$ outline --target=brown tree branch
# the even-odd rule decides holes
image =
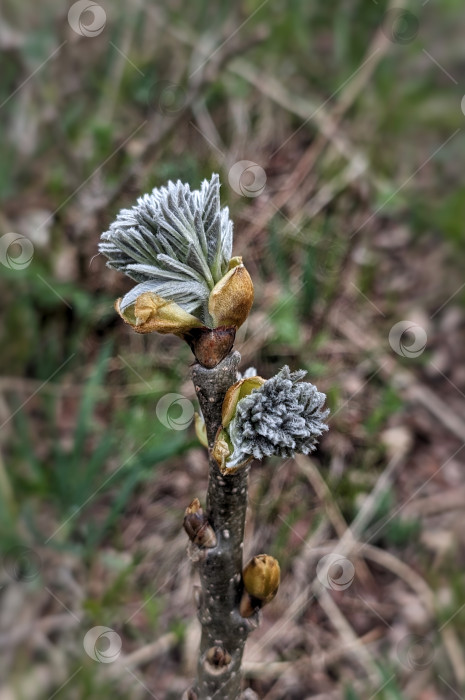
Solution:
[[[204,700],[208,697],[220,699],[238,700],[241,690],[241,662],[247,635],[256,624],[256,618],[244,619],[238,611],[243,590],[242,573],[243,537],[247,503],[247,490],[248,468],[241,470],[234,474],[223,476],[220,472],[215,460],[210,456],[206,514],[218,540],[215,548],[198,548],[197,557],[202,591],[198,601],[198,614],[202,629],[197,678],[193,687],[187,694],[189,700]],[[221,424],[221,408],[226,391],[236,380],[236,374],[240,359],[239,353],[232,352],[212,370],[195,363],[192,369],[192,379],[205,421],[209,446],[212,447],[217,431]]]

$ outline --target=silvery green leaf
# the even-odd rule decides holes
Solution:
[[[197,312],[202,321],[203,319],[201,315],[202,309],[199,303],[199,291],[194,282],[192,286],[183,282],[170,281],[166,283],[151,281],[147,281],[137,285],[126,294],[122,299],[120,305],[121,312],[129,306],[135,303],[137,297],[146,292],[150,292],[167,299],[173,300],[190,313]]]
[[[292,373],[286,365],[280,372],[238,402],[235,415],[228,427],[229,436],[234,450],[225,466],[232,467],[240,464],[250,456],[261,459],[267,456],[278,455],[284,458],[292,457],[297,453],[308,454],[314,450],[317,440],[329,428],[325,422],[330,410],[323,408],[326,396],[310,383],[299,381],[307,374],[303,369]]]
[[[130,209],[122,209],[108,231],[102,234],[99,249],[108,259],[107,265],[122,272],[140,284],[125,296],[121,304],[122,309],[134,302],[138,294],[148,290],[173,300],[191,313],[195,311],[205,324],[209,325],[211,321],[208,311],[208,297],[215,284],[226,274],[232,253],[232,238],[233,228],[227,207],[220,209],[219,176],[214,173],[210,181],[204,180],[199,190],[191,191],[189,185],[178,182],[172,182],[138,198],[137,204]]]

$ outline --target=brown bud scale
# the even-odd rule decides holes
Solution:
[[[264,604],[270,602],[275,596],[278,590],[280,582],[280,570],[279,563],[271,555],[261,554],[254,557],[246,566],[243,571],[243,579],[245,588],[251,597],[259,599]]]
[[[211,548],[215,547],[217,543],[217,539],[214,531],[210,524],[206,515],[201,508],[199,500],[196,497],[186,509],[183,524],[185,530],[192,543],[202,548]]]
[[[213,329],[203,327],[201,328],[194,328],[183,336],[200,364],[207,369],[212,369],[218,365],[230,352],[234,343],[236,331],[236,327],[220,327]]]

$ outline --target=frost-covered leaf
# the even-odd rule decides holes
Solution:
[[[249,456],[259,459],[273,455],[278,455],[284,458],[292,457],[297,453],[308,454],[314,450],[317,439],[329,428],[325,422],[330,410],[323,408],[326,396],[310,383],[300,381],[306,374],[304,369],[292,373],[286,365],[280,372],[238,402],[235,414],[228,427],[228,432],[233,451],[226,463],[226,468],[232,468],[241,463]]]
[[[204,180],[199,190],[191,191],[188,184],[168,182],[166,187],[157,188],[139,198],[136,205],[130,209],[123,209],[107,231],[102,234],[99,250],[108,258],[107,266],[123,272],[141,285],[130,291],[121,301],[121,310],[133,303],[137,294],[148,291],[174,301],[187,311],[195,314],[207,325],[212,324],[208,309],[208,298],[212,289],[227,272],[232,252],[232,240],[233,226],[229,218],[228,207],[220,209],[219,176],[214,173],[210,181]]]

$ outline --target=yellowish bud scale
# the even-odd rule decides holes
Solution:
[[[208,309],[214,323],[214,327],[228,326],[240,327],[248,317],[253,302],[254,294],[253,284],[250,275],[242,262],[235,262],[234,266],[225,275],[214,287],[210,294],[208,305]]]

